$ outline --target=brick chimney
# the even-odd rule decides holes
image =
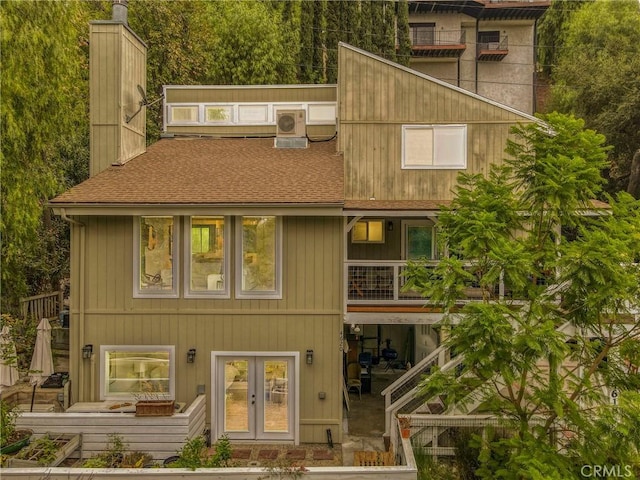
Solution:
[[[112,165],[121,165],[144,152],[146,148],[146,73],[147,45],[129,28],[127,19],[128,0],[112,0],[112,20],[90,21],[90,142],[91,146],[90,175],[95,175]]]

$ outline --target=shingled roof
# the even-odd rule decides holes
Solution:
[[[307,149],[288,149],[274,148],[274,138],[230,139],[197,138],[163,139],[150,146],[145,153],[120,166],[113,166],[51,200],[53,207],[87,205],[96,206],[150,204],[160,205],[279,204],[342,205],[344,201],[343,174],[343,156],[336,153],[336,141],[311,143]]]

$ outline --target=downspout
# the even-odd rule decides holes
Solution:
[[[535,113],[537,110],[537,26],[538,20],[537,17],[534,21],[533,42],[532,41],[533,47],[533,72],[532,79],[533,83],[532,94],[532,112],[530,113]]]
[[[76,400],[84,400],[84,362],[78,356],[78,352],[81,352],[82,345],[84,345],[85,330],[84,326],[85,322],[85,310],[84,306],[85,284],[85,259],[86,245],[84,224],[68,216],[65,209],[61,207],[60,214],[62,219],[71,225],[80,228],[80,248],[78,280],[78,297],[77,301],[78,309],[78,328],[77,345],[73,345],[72,339],[70,337],[70,362],[73,364],[77,362],[78,373],[78,396]],[[74,362],[73,358],[80,359]],[[72,344],[75,348],[71,348]]]
[[[475,38],[475,89],[475,93],[478,94],[478,42],[479,22],[479,18],[476,19]]]

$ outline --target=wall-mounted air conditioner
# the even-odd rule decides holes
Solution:
[[[305,110],[279,110],[276,114],[276,133],[278,137],[306,137],[306,121]]]

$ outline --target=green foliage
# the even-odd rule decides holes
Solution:
[[[230,442],[227,436],[223,436],[213,445],[214,453],[210,455],[206,443],[206,438],[201,435],[188,440],[178,453],[178,459],[167,466],[171,468],[188,468],[193,471],[199,468],[218,468],[231,466],[232,451]]]
[[[450,464],[442,463],[435,460],[433,456],[426,454],[420,450],[414,450],[414,455],[417,467],[417,479],[420,480],[464,480],[463,479]]]
[[[557,61],[559,54],[563,49],[569,22],[573,14],[584,5],[592,0],[552,0],[550,5],[541,19],[538,28],[538,46],[537,53],[541,71],[547,75],[551,73]]]
[[[258,477],[258,480],[275,479],[294,479],[299,478],[304,475],[307,471],[305,467],[300,465],[297,465],[288,459],[276,459],[276,460],[268,462],[264,469],[267,475]]]
[[[55,460],[57,453],[61,446],[55,441],[47,436],[43,436],[30,443],[28,447],[22,449],[16,454],[16,458],[22,459],[35,460],[40,465],[44,466],[48,465]]]
[[[14,433],[16,428],[15,425],[16,420],[19,415],[19,410],[14,406],[10,405],[4,400],[0,399],[0,445],[4,445],[4,441],[9,438]]]
[[[30,318],[15,317],[9,314],[2,314],[0,317],[0,328],[6,325],[9,326],[10,336],[12,341],[16,348],[16,365],[19,371],[26,372],[29,368],[37,334],[37,319],[29,317]],[[1,355],[6,355],[3,351]]]
[[[65,187],[65,153],[70,145],[80,146],[88,128],[86,102],[87,92],[83,68],[85,62],[79,25],[86,25],[83,2],[61,1],[57,2],[0,2],[0,48],[3,52],[1,73],[2,97],[0,112],[0,135],[3,139],[0,154],[2,213],[0,232],[2,239],[2,302],[4,311],[17,312],[17,304],[20,297],[39,292],[40,288],[57,288],[60,272],[66,268],[63,260],[49,256],[56,243],[40,240],[52,233],[43,214],[46,201]],[[52,266],[42,274],[35,275],[28,273],[48,267],[43,258]],[[64,230],[54,234],[65,236]]]
[[[628,401],[626,414],[619,408],[610,411],[605,391],[615,388],[628,393],[638,390],[640,380],[629,372],[628,365],[636,365],[640,355],[640,326],[629,320],[640,307],[639,261],[640,255],[640,202],[623,193],[608,199],[609,209],[596,209],[592,199],[601,193],[603,181],[599,174],[607,154],[603,136],[584,128],[584,123],[570,116],[549,114],[544,122],[516,127],[506,152],[512,156],[501,166],[493,166],[486,176],[461,174],[451,206],[441,212],[438,234],[450,253],[433,268],[425,268],[421,262],[411,262],[407,273],[408,285],[421,291],[429,303],[443,307],[445,318],[443,329],[448,332],[446,343],[454,353],[457,367],[432,371],[420,385],[425,398],[446,394],[447,405],[462,409],[469,408],[503,417],[512,435],[505,438],[488,439],[478,446],[482,465],[476,473],[483,478],[576,478],[576,465],[596,457],[587,455],[588,438],[610,437],[611,441],[600,443],[601,455],[620,461],[632,461],[617,454],[620,449],[638,457],[636,436],[607,436],[607,423],[625,431],[636,427],[631,419],[640,417],[638,401]],[[482,301],[459,303],[470,284],[483,290]],[[577,432],[574,441],[562,446],[567,454],[562,456],[556,439],[566,431]],[[562,236],[560,226],[569,226],[575,234],[571,242]],[[500,296],[496,287],[502,279],[505,291]]]
[[[405,66],[409,66],[411,55],[411,41],[409,35],[409,11],[408,0],[400,0],[397,4],[397,20],[398,42],[397,62]]]
[[[558,63],[554,71],[551,108],[566,112],[571,112],[585,119],[587,127],[597,130],[606,136],[608,143],[614,147],[611,153],[610,191],[625,190],[629,181],[630,166],[633,155],[640,147],[640,47],[640,6],[636,0],[622,0],[616,1],[596,0],[587,3],[572,15],[567,24],[567,32],[562,50],[558,55]]]
[[[110,434],[107,450],[88,459],[83,462],[83,468],[118,468],[120,467],[127,448],[122,439],[118,434]]]

